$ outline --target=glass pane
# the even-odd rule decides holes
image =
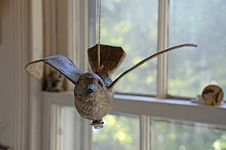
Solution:
[[[80,149],[81,133],[80,128],[81,130],[81,118],[77,112],[74,107],[69,107],[63,106],[65,107],[58,107],[59,114],[58,115],[59,122],[57,124],[57,133],[55,141],[56,143],[57,150],[71,150]]]
[[[157,39],[157,9],[158,5],[157,0],[132,0],[103,0],[102,3],[102,17],[101,39],[101,43],[109,45],[121,46],[125,50],[127,54],[126,58],[120,67],[114,75],[113,78],[114,79],[124,71],[131,67],[138,62],[156,51]],[[115,89],[118,92],[130,93],[149,94],[156,94],[156,60],[152,60],[152,61],[132,72],[125,77],[120,81]]]
[[[140,145],[139,144],[140,131],[139,122],[139,117],[135,116],[107,115],[104,119],[105,125],[104,123],[104,128],[95,130],[96,129],[93,129],[92,142],[92,147],[91,145],[92,150],[138,150]]]
[[[222,130],[218,129],[214,126],[212,126],[205,124],[201,124],[195,123],[195,124],[183,122],[167,121],[156,120],[152,120],[151,123],[151,149],[154,150],[225,150],[226,148],[226,130]]]
[[[226,61],[225,57],[226,53],[226,35],[225,37],[226,29],[226,9],[225,0],[188,0],[170,0],[169,29],[169,45],[174,45],[180,43],[189,42],[193,42],[199,44],[197,49],[190,48],[176,51],[169,54],[169,94],[173,95],[193,97],[201,93],[203,88],[207,85],[211,84],[215,84],[220,85],[226,92]]]

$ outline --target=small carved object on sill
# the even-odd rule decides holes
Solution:
[[[10,150],[10,147],[5,145],[0,144],[0,150]]]
[[[209,105],[213,106],[221,104],[221,101],[222,103],[224,97],[224,93],[221,87],[220,87],[216,85],[209,85],[207,86],[206,86],[202,92],[202,98],[207,105]]]
[[[54,92],[58,92],[65,91],[64,86],[64,78],[62,74],[58,71],[52,68],[49,68],[47,74],[45,81],[45,82],[44,86],[45,84],[44,90],[47,91]]]
[[[113,81],[111,80],[111,76],[119,66],[122,62],[126,54],[122,48],[113,46],[96,44],[94,47],[88,49],[88,53],[89,63],[91,67],[92,72],[83,73],[80,68],[73,63],[70,59],[61,55],[57,55],[34,61],[27,64],[25,68],[28,73],[37,79],[41,79],[43,75],[43,63],[47,64],[57,70],[62,74],[74,84],[74,103],[77,110],[82,117],[93,121],[91,124],[96,128],[102,128],[104,123],[101,119],[110,112],[113,106],[113,97],[114,95],[112,90],[118,81],[127,74],[158,55],[165,53],[178,48],[187,47],[198,47],[194,44],[183,44],[172,47],[158,52],[146,58],[124,72],[117,78]]]

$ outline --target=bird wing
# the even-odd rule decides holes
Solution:
[[[39,60],[33,61],[29,63],[25,66],[25,69],[29,74],[37,79],[41,79],[43,77],[44,65],[45,64],[47,64],[57,70],[61,73],[68,79],[73,83],[75,83],[78,79],[79,77],[82,73],[81,69],[77,66],[68,58],[62,55],[56,55],[48,57]]]
[[[188,43],[187,44],[183,44],[172,47],[166,49],[155,53],[141,61],[129,69],[124,72],[117,78],[112,82],[110,86],[108,86],[108,89],[112,89],[117,82],[124,76],[138,67],[145,63],[153,58],[157,57],[159,55],[170,51],[173,50],[184,47],[197,47],[197,45]]]

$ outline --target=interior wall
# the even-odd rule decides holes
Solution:
[[[12,121],[10,120],[13,112],[11,108],[12,99],[11,98],[11,93],[10,89],[13,89],[10,87],[14,85],[7,84],[12,80],[12,74],[11,76],[10,71],[11,69],[13,64],[10,62],[12,58],[11,57],[11,52],[10,43],[12,42],[12,38],[10,32],[10,18],[9,16],[11,15],[9,11],[10,5],[10,1],[5,0],[1,0],[0,3],[0,67],[1,73],[0,78],[1,76],[0,89],[0,142],[9,145],[13,144],[12,143],[10,135],[12,135],[11,131],[12,127]]]
[[[28,146],[28,115],[29,117],[28,108],[28,78],[24,70],[24,65],[28,62],[29,36],[29,16],[29,0],[0,0],[0,143],[11,146],[15,150],[26,150]]]

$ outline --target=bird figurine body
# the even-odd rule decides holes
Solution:
[[[102,80],[97,74],[93,73],[83,73],[78,80],[75,85],[74,92],[75,99],[74,102],[76,108],[81,115],[82,116],[87,119],[93,120],[92,125],[96,125],[96,127],[99,123],[101,126],[102,118],[112,109],[113,105],[113,93],[107,89],[107,88]]]
[[[159,55],[178,48],[185,47],[197,47],[197,45],[188,43],[179,45],[160,51],[146,58],[124,72],[117,78],[112,82],[111,76],[119,66],[122,62],[126,55],[123,49],[120,47],[105,45],[100,45],[98,44],[93,47],[88,49],[88,53],[89,63],[91,67],[92,72],[83,73],[79,67],[74,64],[71,60],[64,56],[60,55],[56,55],[48,57],[28,63],[25,67],[26,70],[29,74],[38,79],[41,79],[43,75],[43,65],[46,64],[52,67],[57,70],[61,73],[74,84],[74,103],[77,110],[82,117],[93,121],[91,124],[96,128],[102,128],[104,123],[102,120],[103,117],[110,112],[113,106],[114,100],[113,88],[116,83],[124,76],[149,60]]]

